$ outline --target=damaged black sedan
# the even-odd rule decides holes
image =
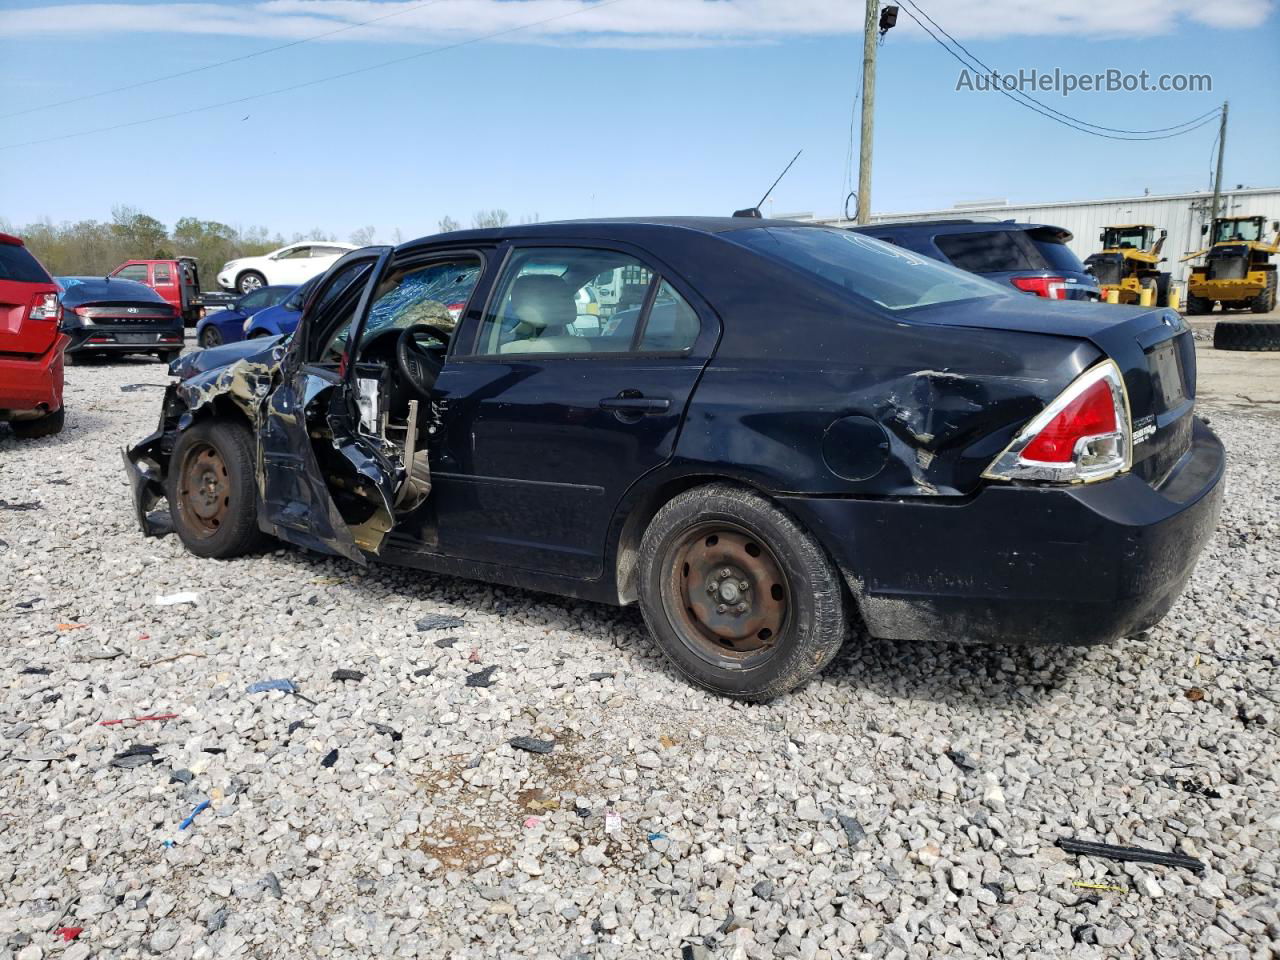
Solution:
[[[656,640],[685,677],[721,694],[758,699],[786,692],[822,669],[857,626],[882,639],[1090,644],[1134,634],[1156,623],[1176,600],[1217,520],[1225,457],[1218,439],[1194,414],[1195,360],[1191,335],[1174,311],[1035,300],[911,252],[847,231],[747,218],[552,223],[454,233],[347,254],[313,289],[294,335],[191,353],[175,363],[157,431],[125,453],[140,523],[149,534],[172,528],[196,555],[223,558],[258,549],[268,536],[362,563],[374,560],[640,608]]]

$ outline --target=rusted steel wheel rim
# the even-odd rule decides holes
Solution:
[[[231,483],[225,463],[219,452],[209,443],[196,443],[187,451],[180,469],[177,507],[197,535],[204,539],[217,533],[230,509]]]
[[[696,525],[680,537],[668,551],[662,597],[670,622],[684,643],[698,655],[715,663],[730,661],[738,665],[770,655],[787,628],[791,603],[791,586],[777,558],[764,540],[744,528],[722,520]]]

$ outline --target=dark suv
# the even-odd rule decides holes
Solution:
[[[996,281],[1008,283],[1019,290],[1050,299],[1069,300],[1099,300],[1099,283],[1067,245],[1073,235],[1063,228],[1048,225],[949,219],[877,224],[851,229],[948,263]]]

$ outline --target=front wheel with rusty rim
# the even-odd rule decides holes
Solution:
[[[239,423],[223,420],[206,420],[195,424],[180,434],[170,457],[166,486],[174,528],[189,551],[199,556],[211,558],[228,558],[250,552],[262,546],[266,539],[256,524],[257,499],[252,442],[248,429]]]
[[[848,620],[839,574],[820,544],[785,511],[753,491],[726,484],[714,484],[681,493],[659,510],[643,536],[639,558],[640,606],[652,633],[675,666],[690,680],[716,693],[761,701],[785,693],[818,673],[834,656],[847,634]]]

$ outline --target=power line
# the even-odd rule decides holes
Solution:
[[[625,1],[621,0],[600,0],[591,6],[572,10],[498,31],[343,72],[287,86],[201,106],[133,121],[24,142],[0,145],[0,151],[32,146],[135,127],[256,100],[366,73],[505,36],[548,23],[565,19]]]
[[[1103,127],[1058,111],[1019,91],[1010,91],[995,83],[993,88],[1014,102],[1048,118],[1078,131],[1111,140],[1137,141],[1150,141],[1168,139],[1191,132],[1213,121],[1220,112],[1220,108],[1215,108],[1207,113],[1177,125],[1150,131],[1132,131]],[[907,5],[902,8],[921,28],[932,39],[950,55],[968,69],[975,69],[975,64],[990,73],[996,72],[967,50],[951,37],[952,41],[974,61],[968,62],[953,50],[915,15],[911,7],[919,8],[909,0],[902,0]],[[948,37],[947,32],[920,9],[921,15]],[[1144,134],[1159,133],[1166,130],[1176,130],[1157,136],[1149,136]],[[1113,133],[1098,132],[1111,129]]]
[[[64,100],[0,115],[1,120],[77,103],[154,84],[184,77],[251,59],[336,35],[439,3],[442,0],[426,0],[421,3],[357,23],[352,23],[340,28],[217,62],[170,74]]]

